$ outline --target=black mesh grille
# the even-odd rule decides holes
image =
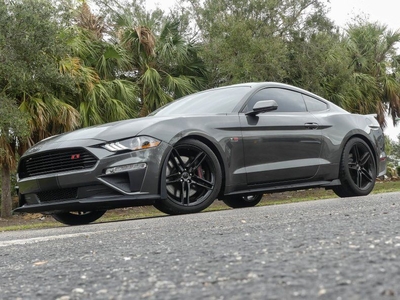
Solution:
[[[68,200],[76,199],[77,197],[77,188],[66,188],[64,189],[60,189],[48,191],[41,192],[37,193],[37,195],[40,201],[43,202],[53,201]]]
[[[60,172],[92,168],[97,162],[97,158],[89,152],[81,148],[71,148],[45,152],[38,154],[22,160],[20,164],[19,177],[23,178],[32,176],[48,174]]]

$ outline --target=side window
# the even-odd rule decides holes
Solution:
[[[263,100],[274,100],[277,102],[278,106],[277,112],[306,112],[306,107],[303,98],[301,94],[296,92],[284,89],[276,88],[267,88],[257,92],[255,95],[253,95],[247,104],[244,111],[247,112],[251,110],[256,102]]]
[[[327,110],[328,108],[327,104],[321,101],[311,97],[303,94],[303,97],[305,101],[307,108],[308,111],[311,112],[315,112]]]

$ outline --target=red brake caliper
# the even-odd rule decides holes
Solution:
[[[200,165],[197,169],[197,174],[199,178],[204,179],[202,167]]]

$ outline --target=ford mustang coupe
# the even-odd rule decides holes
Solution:
[[[15,212],[38,212],[50,214],[58,221],[71,225],[87,224],[100,218],[108,209],[146,205],[153,205],[159,210],[168,214],[182,214],[199,212],[206,208],[217,198],[234,208],[254,206],[261,200],[263,193],[317,187],[331,189],[341,197],[361,196],[369,194],[374,186],[376,178],[386,173],[386,158],[383,133],[374,116],[353,114],[316,95],[296,87],[272,82],[239,84],[204,91],[181,98],[157,110],[147,117],[116,122],[82,129],[45,139],[31,148],[21,157],[18,168],[19,206]]]

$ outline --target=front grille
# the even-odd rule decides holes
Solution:
[[[57,201],[66,200],[72,200],[77,198],[77,193],[78,189],[76,188],[66,188],[64,189],[60,189],[41,192],[37,193],[37,196],[41,202]]]
[[[32,176],[49,174],[68,171],[88,169],[93,167],[97,162],[97,158],[92,154],[86,150],[81,148],[71,148],[69,149],[65,149],[43,152],[21,160],[19,170],[19,178],[24,178]]]

